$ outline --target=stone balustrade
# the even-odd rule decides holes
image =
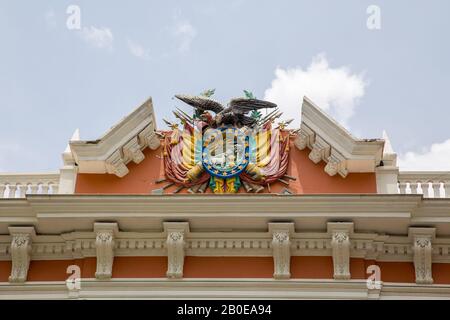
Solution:
[[[412,171],[410,172],[400,172],[398,176],[398,190],[400,194],[422,194],[426,197],[439,198],[450,198],[450,172],[437,172],[430,171],[426,172]]]
[[[56,173],[21,173],[17,174],[11,173],[0,173],[0,198],[23,198],[27,194],[57,194],[58,192],[60,174],[55,172]]]

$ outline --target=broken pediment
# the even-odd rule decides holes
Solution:
[[[383,157],[384,139],[359,139],[355,137],[339,124],[325,113],[308,98],[304,96],[302,107],[302,117],[300,129],[296,133],[295,145],[299,150],[310,149],[309,158],[316,164],[322,161],[326,162],[325,172],[332,176],[338,174],[345,178],[348,173],[356,172],[360,173],[365,172],[375,172],[375,168],[379,165]]]
[[[373,174],[383,158],[384,139],[358,139],[317,107],[312,101],[305,97],[302,106],[302,119],[300,128],[289,130],[279,125],[273,127],[279,138],[270,140],[274,149],[280,150],[280,155],[289,154],[289,149],[297,147],[303,153],[307,152],[304,157],[295,152],[285,160],[283,155],[279,160],[281,173],[275,171],[272,179],[253,182],[252,177],[256,177],[259,172],[257,168],[248,170],[246,179],[232,183],[238,188],[234,192],[254,192],[287,194],[281,190],[285,187],[289,193],[318,192],[337,192],[349,189],[338,181],[328,181],[331,191],[322,190],[310,182],[312,174],[319,180],[322,175],[311,167],[307,178],[304,171],[309,166],[305,164],[310,161],[313,166],[317,165],[318,170],[329,176],[340,176],[346,178],[349,173],[362,173]],[[167,175],[167,167],[163,161],[171,149],[178,146],[173,143],[174,131],[179,130],[176,142],[192,140],[185,137],[189,130],[176,126],[170,131],[157,131],[154,109],[150,98],[98,139],[93,141],[81,141],[76,134],[63,156],[65,163],[77,164],[78,172],[77,192],[112,192],[109,186],[99,187],[98,183],[92,183],[91,179],[98,180],[96,176],[88,177],[92,174],[106,174],[124,179],[123,184],[136,186],[136,193],[147,193],[154,189],[164,191],[162,193],[195,192],[196,185],[183,179],[178,183]],[[194,173],[205,179],[199,181],[200,189],[206,192],[209,185],[206,175],[214,170],[207,170],[208,164],[203,163],[203,170],[198,174],[194,172],[197,168],[196,156],[191,153],[192,161],[188,177]],[[136,180],[135,174],[125,179],[131,169],[137,172],[145,171],[145,181],[153,180],[150,187],[146,181],[144,187],[127,180]],[[362,181],[357,184],[366,192],[373,192],[374,177],[365,177],[363,182],[367,184],[367,188],[363,189]],[[228,177],[215,178],[217,187],[222,178],[225,192],[234,186],[227,182]],[[112,180],[115,186],[114,190],[131,191],[130,187],[122,188],[119,181]],[[364,177],[356,176],[347,183],[351,186]],[[172,187],[162,188],[167,185],[159,185],[156,181],[166,181]],[[289,171],[283,161],[292,162]],[[160,150],[152,152],[165,144],[164,151]],[[183,155],[182,160],[186,161],[188,155]],[[233,168],[228,172],[222,173],[233,174]],[[279,145],[272,141],[281,141]],[[243,159],[251,162],[249,157]],[[272,158],[270,163],[275,163]]]
[[[69,142],[71,154],[65,153],[64,158],[65,161],[73,160],[78,166],[78,173],[105,173],[114,174],[119,177],[125,176],[129,171],[127,165],[129,162],[140,163],[145,157],[142,151],[148,147],[153,150],[157,149],[160,144],[160,138],[156,130],[156,121],[152,101],[150,97],[149,99],[114,126],[99,139],[92,141],[73,140]]]

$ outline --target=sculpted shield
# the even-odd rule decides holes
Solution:
[[[204,135],[202,153],[202,160],[205,170],[212,176],[225,179],[234,177],[240,175],[248,165],[249,161],[249,142],[244,130],[236,128],[221,128],[219,129],[207,130]]]

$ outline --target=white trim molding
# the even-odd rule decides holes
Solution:
[[[80,289],[75,296],[67,287],[65,281],[41,282],[29,282],[22,286],[13,285],[9,283],[0,282],[0,299],[157,299],[296,299],[433,299],[450,299],[450,285],[422,285],[403,283],[381,283],[381,288],[375,292],[367,287],[366,280],[332,280],[300,279],[279,280],[260,278],[245,278],[213,279],[207,278],[197,279],[133,278],[121,279],[117,278],[106,282],[95,279],[81,279]]]
[[[66,158],[71,159],[77,164],[80,173],[105,173],[114,174],[119,177],[123,177],[128,174],[129,170],[126,165],[131,161],[135,163],[140,163],[145,157],[143,150],[148,147],[155,151],[160,145],[160,138],[156,132],[156,121],[151,97],[113,127],[99,139],[92,141],[73,140],[68,143],[70,147],[68,150],[71,154],[65,154]]]
[[[317,164],[323,160],[326,164],[324,171],[331,176],[338,174],[345,178],[351,172],[375,172],[376,165],[379,165],[383,157],[383,150],[385,141],[382,139],[358,139],[353,136],[344,128],[326,114],[308,98],[304,96],[302,107],[302,120],[301,125],[294,143],[297,148],[302,150],[308,147],[311,151],[308,156],[313,162]]]
[[[414,262],[416,281],[417,284],[433,284],[432,271],[432,256],[433,250],[432,243],[435,236],[435,228],[409,228],[409,235],[413,241],[413,246]]]
[[[30,259],[32,237],[35,236],[35,232],[34,227],[8,227],[12,240],[11,239],[10,251],[12,263],[11,273],[9,277],[9,282],[19,283],[23,283],[26,281],[30,262],[31,258]]]
[[[328,232],[331,236],[331,241],[332,253],[334,272],[334,279],[343,280],[347,280],[351,278],[350,269],[350,251],[351,247],[350,236],[353,232],[353,223],[337,222],[329,222],[327,225]]]
[[[100,223],[98,222],[94,224],[94,231],[96,235],[95,245],[96,251],[96,258],[97,262],[95,275],[97,279],[110,279],[112,275],[112,271],[114,256],[114,249],[115,243],[114,238],[118,231],[118,227],[117,223]]]
[[[269,223],[269,232],[272,236],[272,247],[274,263],[274,273],[273,275],[275,279],[289,279],[291,275],[290,272],[290,259],[291,255],[290,250],[291,243],[290,239],[290,235],[295,233],[294,227],[294,223]]]
[[[183,272],[185,252],[185,237],[189,232],[189,223],[185,222],[164,222],[163,224],[165,233],[167,234],[167,239],[166,243],[167,251],[168,263],[167,278],[183,278]]]

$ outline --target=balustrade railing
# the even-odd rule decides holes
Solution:
[[[450,198],[450,172],[431,172],[433,171],[425,172],[412,171],[410,172],[400,172],[398,176],[398,190],[400,194],[423,194],[424,197],[441,198]]]
[[[20,198],[25,197],[26,194],[58,194],[59,173],[20,173],[16,174],[12,173],[0,173],[0,198]]]

